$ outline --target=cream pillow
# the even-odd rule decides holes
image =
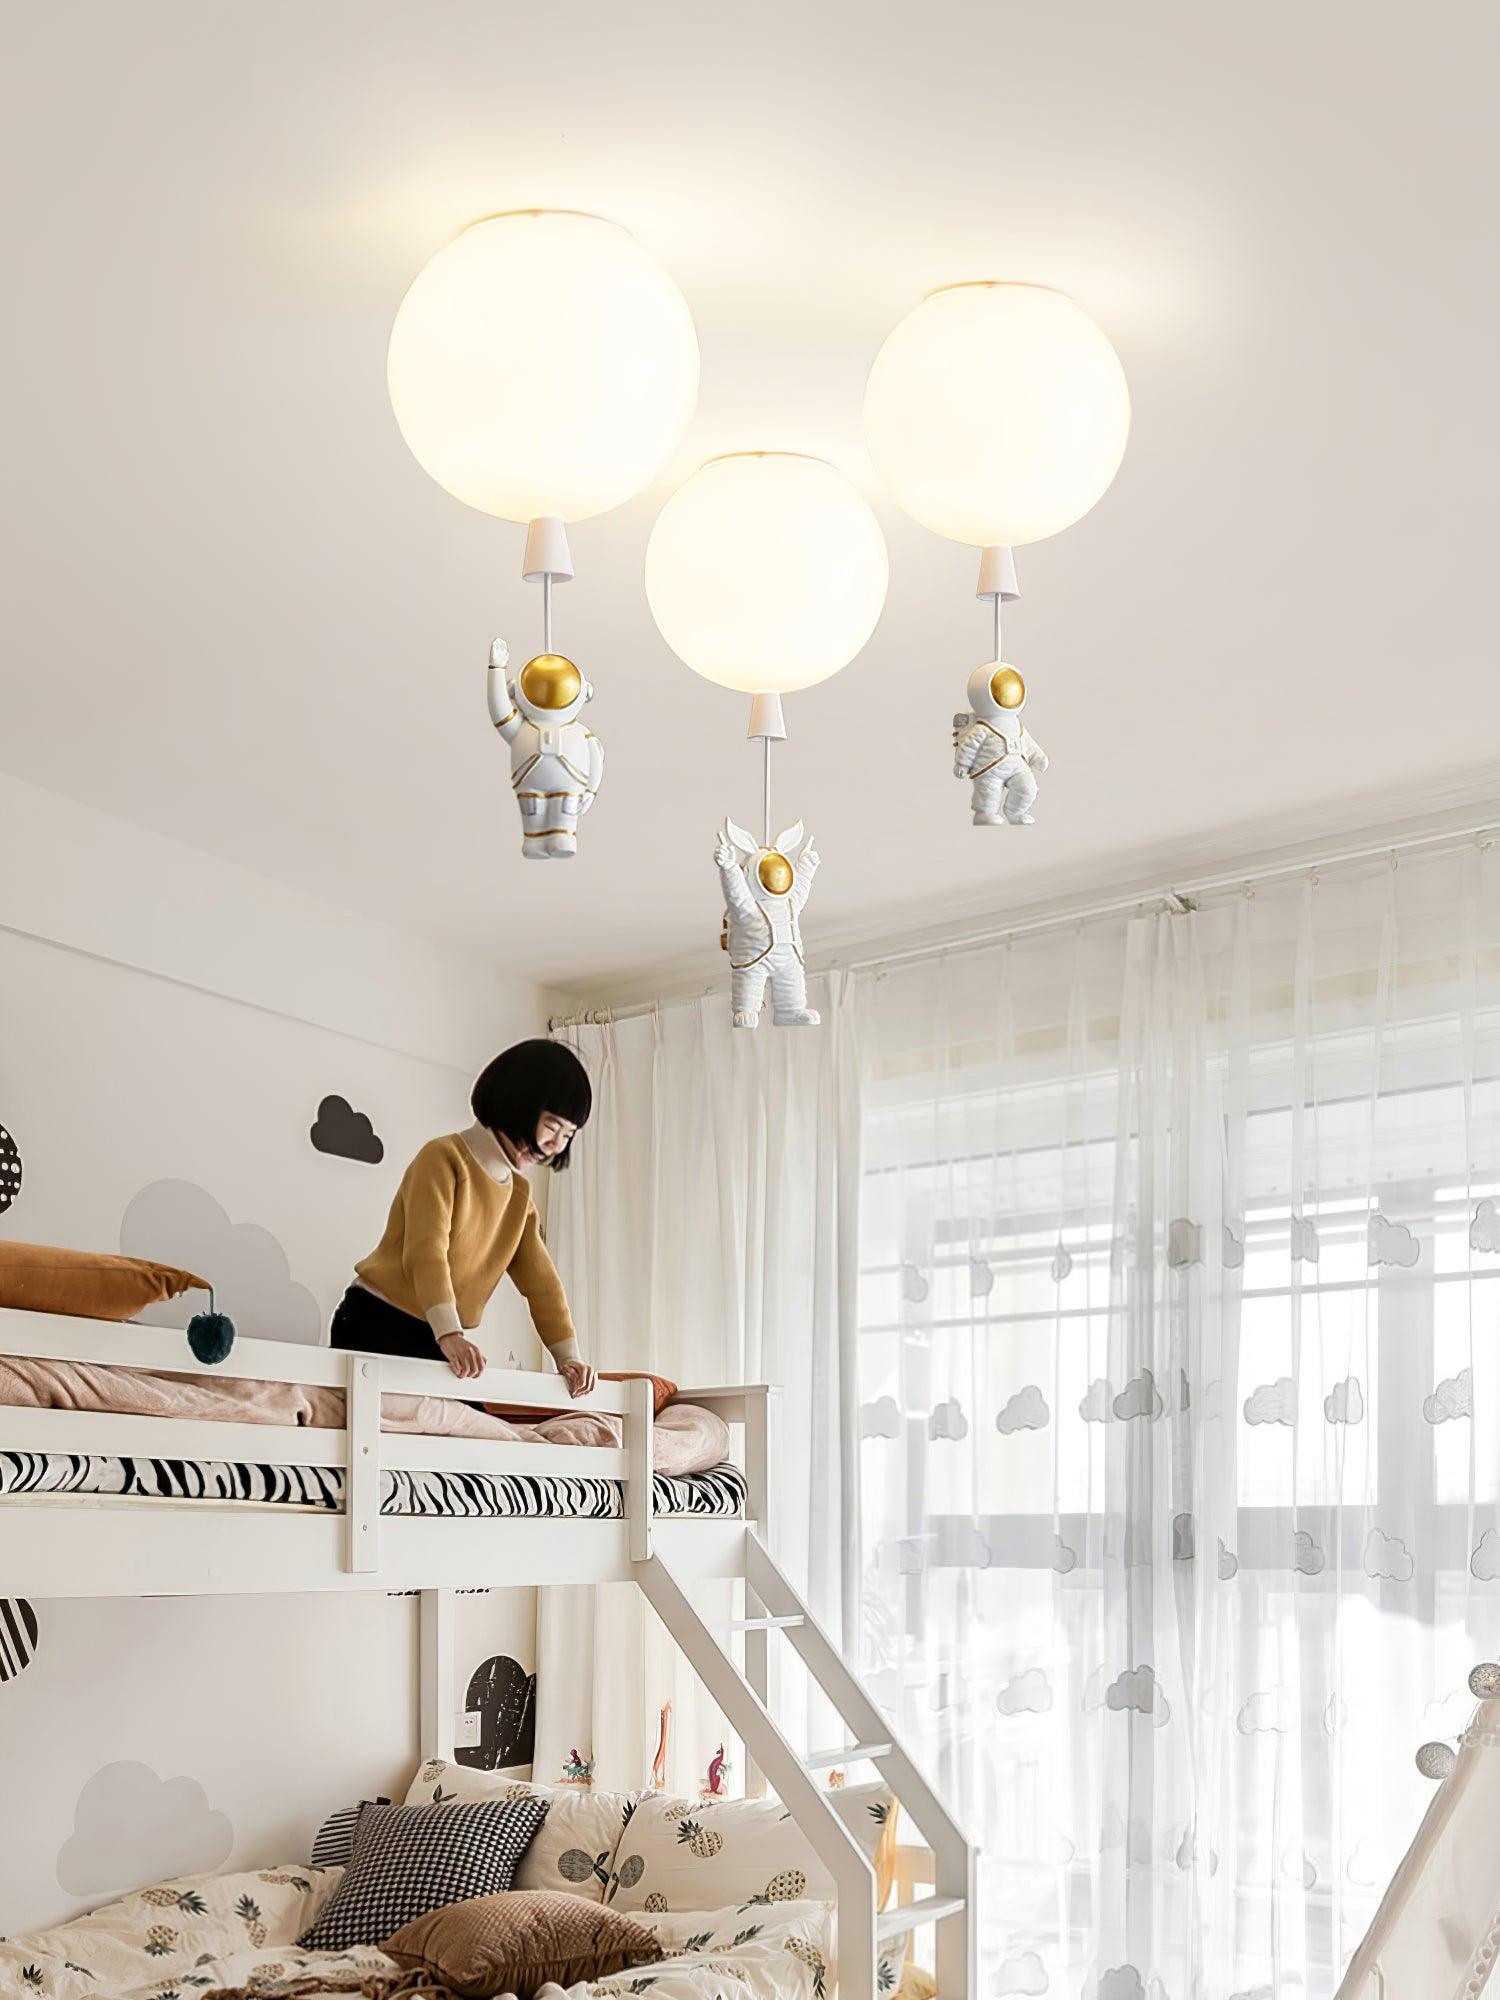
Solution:
[[[622,1831],[640,1794],[598,1791],[582,1786],[539,1786],[513,1779],[505,1774],[431,1758],[421,1765],[406,1795],[406,1804],[501,1799],[541,1798],[549,1804],[547,1819],[519,1863],[512,1887],[522,1891],[557,1890],[599,1903],[604,1901]]]
[[[610,1902],[616,1909],[652,1911],[709,1910],[730,1905],[833,1898],[834,1884],[786,1809],[778,1799],[688,1801],[649,1794],[639,1801],[618,1844]],[[859,1807],[847,1820],[851,1832],[872,1860],[890,1812],[890,1792]]]

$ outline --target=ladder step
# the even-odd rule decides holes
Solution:
[[[932,1923],[966,1910],[965,1897],[934,1895],[919,1899],[911,1904],[894,1908],[879,1914],[877,1918],[877,1937],[882,1940],[898,1935],[920,1925]]]
[[[890,1742],[870,1742],[854,1744],[809,1754],[804,1760],[805,1768],[811,1771],[825,1770],[889,1755],[892,1749]]]
[[[721,1628],[731,1632],[742,1632],[765,1631],[801,1627],[805,1622],[803,1615],[789,1616],[767,1616],[730,1620]]]
[[[837,1810],[849,1811],[874,1800],[889,1797],[891,1787],[883,1780],[876,1780],[871,1782],[832,1788],[828,1792],[829,1801]]]

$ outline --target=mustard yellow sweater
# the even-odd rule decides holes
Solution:
[[[564,1289],[541,1236],[537,1214],[527,1182],[509,1169],[494,1137],[480,1127],[435,1139],[421,1149],[401,1179],[380,1245],[354,1268],[360,1283],[398,1309],[429,1321],[435,1337],[475,1328],[499,1281],[507,1272],[526,1300],[539,1336],[558,1362],[578,1359],[578,1346]]]

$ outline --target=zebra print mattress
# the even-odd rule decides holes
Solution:
[[[345,1476],[343,1468],[267,1466],[237,1462],[0,1451],[0,1496],[80,1495],[287,1506],[342,1513]],[[382,1515],[613,1519],[625,1513],[623,1482],[609,1478],[387,1469],[380,1474]],[[740,1469],[726,1462],[706,1472],[680,1477],[654,1476],[654,1498],[659,1514],[734,1519],[745,1511],[746,1483]]]

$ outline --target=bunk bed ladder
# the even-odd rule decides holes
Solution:
[[[636,1568],[636,1581],[745,1746],[747,1753],[804,1832],[838,1888],[838,1986],[841,2000],[873,2000],[879,1943],[930,1923],[936,1927],[938,2000],[977,2000],[977,1934],[974,1920],[976,1852],[862,1685],[752,1528],[746,1531],[745,1584],[763,1612],[714,1630],[698,1614],[669,1567],[656,1552]],[[741,1670],[728,1653],[721,1633],[783,1634],[850,1733],[850,1743],[803,1756],[792,1748],[775,1721],[762,1688],[756,1685],[760,1663]],[[860,1804],[888,1788],[908,1812],[934,1854],[934,1893],[877,1914],[874,1873],[848,1823]],[[861,1762],[874,1763],[882,1781],[829,1790],[818,1784],[813,1772]]]
[[[798,1619],[785,1627],[785,1636],[847,1728],[851,1741],[835,1756],[834,1750],[809,1753],[807,1768],[870,1762],[909,1814],[934,1855],[934,1894],[880,1913],[878,1930],[883,1939],[929,1923],[936,1927],[936,1975],[939,2000],[978,2000],[978,1943],[976,1918],[977,1850],[930,1785],[871,1696],[753,1529],[746,1536],[746,1587],[770,1617]],[[839,1792],[823,1794],[837,1801]],[[856,1793],[869,1787],[847,1787]]]
[[[875,1877],[870,1862],[833,1804],[837,1795],[821,1788],[776,1723],[764,1701],[695,1608],[663,1559],[654,1553],[634,1572],[638,1585],[808,1841],[835,1883],[838,1916],[837,1981],[840,2000],[874,2000],[877,1962],[877,1923]]]
[[[775,1537],[774,1390],[752,1386],[681,1390],[681,1400],[702,1402],[742,1426],[749,1503],[744,1542],[745,1614],[712,1629],[701,1619],[658,1550],[651,1481],[649,1383],[631,1383],[630,1426],[636,1434],[627,1497],[635,1580],[746,1747],[748,1792],[761,1792],[769,1782],[830,1873],[838,1891],[838,2000],[873,2000],[880,1941],[929,1924],[935,1925],[937,2000],[978,2000],[977,1851],[923,1775],[875,1703],[767,1548]],[[934,1893],[877,1915],[874,1871],[844,1818],[877,1788],[865,1784],[829,1790],[812,1773],[861,1762],[871,1762],[933,1851]],[[790,1644],[849,1732],[849,1743],[800,1756],[774,1721],[774,1663],[770,1642],[779,1635]],[[726,1649],[731,1635],[743,1639],[745,1663],[742,1671]]]

